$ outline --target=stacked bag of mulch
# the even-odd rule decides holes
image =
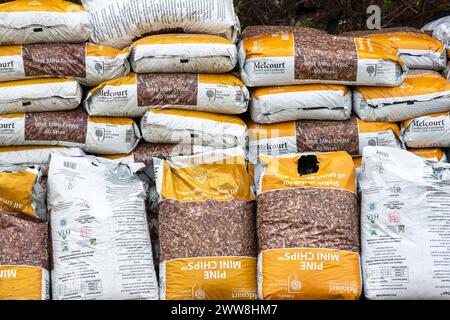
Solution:
[[[297,197],[289,197],[289,209],[282,200],[283,192],[306,192],[310,187],[317,191],[318,206],[328,212],[341,211],[339,217],[349,216],[350,210],[319,198],[332,186],[354,196],[355,211],[358,215],[356,192],[362,190],[344,183],[351,173],[360,179],[361,156],[367,146],[383,146],[397,149],[418,148],[411,151],[430,160],[447,161],[443,151],[445,136],[439,133],[442,143],[434,142],[428,136],[421,141],[406,130],[406,126],[413,122],[410,118],[438,113],[429,121],[444,124],[450,107],[447,100],[450,83],[440,74],[447,64],[447,53],[443,43],[414,28],[389,29],[367,32],[356,32],[335,36],[314,29],[291,27],[262,26],[249,28],[242,33],[244,38],[240,44],[239,55],[242,79],[251,90],[250,114],[253,121],[249,124],[249,160],[255,167],[255,179],[257,187],[258,237],[260,242],[258,268],[259,276],[258,286],[260,299],[358,298],[361,292],[361,285],[358,281],[359,271],[357,263],[353,266],[354,278],[344,281],[339,273],[349,271],[350,252],[360,254],[359,245],[349,250],[323,244],[315,237],[322,238],[329,232],[322,229],[312,236],[308,233],[311,227],[303,217],[303,209],[292,209]],[[290,240],[282,246],[274,242],[272,246],[263,244],[276,236],[287,237],[286,228],[276,223],[279,219],[299,228],[297,237],[308,237],[307,245]],[[334,276],[327,275],[327,258],[330,252],[343,255],[334,267]],[[342,161],[334,152],[346,152],[353,157],[353,161]],[[261,205],[269,195],[274,198],[270,204],[276,209],[270,210]],[[314,218],[315,226],[330,218],[325,214]],[[340,172],[339,165],[349,167],[349,173]],[[311,276],[317,281],[316,287],[310,287]],[[283,272],[289,277],[281,280]],[[355,223],[353,232],[359,233]],[[296,273],[299,266],[303,273]]]

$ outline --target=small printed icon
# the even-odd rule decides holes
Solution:
[[[65,182],[65,190],[68,191],[74,191],[75,187],[74,182],[74,180],[68,177],[66,177]]]
[[[366,68],[368,75],[369,73],[369,77],[375,77],[377,74],[377,70],[376,65],[371,65],[367,66],[367,70]]]
[[[377,140],[375,139],[371,139],[368,141],[368,145],[371,146],[377,146],[378,144],[377,145]]]
[[[206,293],[203,289],[199,288],[200,289],[194,290],[194,298],[197,300],[205,300],[206,298]]]
[[[209,98],[210,102],[215,100],[216,96],[216,91],[212,89],[209,89],[208,91],[207,89],[206,96]]]
[[[372,229],[371,232],[371,236],[377,236],[377,232],[376,229]]]
[[[290,282],[290,286],[291,290],[296,291],[300,291],[302,287],[302,286],[301,282],[297,279],[295,279]]]
[[[104,141],[105,137],[105,129],[102,129],[98,128],[95,130],[95,134],[99,142],[100,141]]]
[[[96,62],[95,65],[95,70],[98,72],[96,73],[103,74],[104,72],[104,63]]]
[[[370,203],[369,206],[369,210],[371,211],[375,211],[376,207],[376,204],[374,203]]]
[[[84,238],[90,237],[92,234],[92,228],[89,226],[85,226],[80,229],[80,236]]]
[[[398,233],[401,234],[405,234],[406,230],[406,229],[405,225],[398,225]]]

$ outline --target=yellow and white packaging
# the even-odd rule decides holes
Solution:
[[[333,195],[333,191],[339,190],[341,202],[351,204],[354,212],[349,212],[340,208],[332,207],[334,202],[320,204],[323,210],[330,205],[328,211],[339,212],[344,216],[352,216],[352,220],[357,220],[356,187],[355,169],[352,158],[344,152],[314,154],[317,160],[318,171],[300,176],[298,169],[302,157],[312,154],[290,154],[276,157],[272,156],[261,156],[255,171],[258,211],[258,231],[259,247],[266,247],[258,253],[258,298],[266,300],[327,300],[334,299],[357,300],[362,293],[359,250],[338,248],[340,237],[347,239],[348,233],[358,234],[357,223],[354,230],[343,231],[347,227],[343,221],[340,235],[329,229],[329,224],[323,214],[310,213],[314,216],[311,222],[302,220],[303,211],[298,213],[298,217],[294,214],[281,223],[285,225],[277,230],[270,229],[269,234],[285,238],[292,233],[291,228],[299,230],[295,240],[287,238],[284,244],[272,243],[269,248],[262,237],[277,220],[269,217],[262,218],[260,210],[264,195],[276,192],[281,202],[283,192],[298,189],[310,189],[320,193]],[[294,205],[288,202],[275,209],[274,215],[283,214],[279,210],[294,211],[299,210],[295,198]],[[321,244],[321,235],[330,232],[335,239],[336,247],[328,242],[328,246]],[[304,247],[297,247],[292,244],[299,240],[311,244]],[[310,230],[323,225],[327,225],[315,233]],[[310,201],[321,201],[315,198]]]
[[[106,82],[90,90],[84,102],[85,108],[90,115],[100,116],[139,117],[143,116],[148,109],[163,109],[172,108],[219,113],[220,114],[240,114],[246,112],[250,98],[248,90],[239,79],[230,74],[217,75],[207,74],[139,74],[131,73],[127,76]]]
[[[408,148],[407,150],[412,153],[423,158],[432,160],[437,161],[448,162],[446,153],[445,153],[443,149],[439,148],[420,148],[416,149],[414,148]]]
[[[96,86],[105,81],[127,75],[130,70],[130,65],[128,59],[130,52],[129,48],[119,50],[104,46],[97,45],[92,43],[41,43],[35,44],[0,47],[0,82],[47,77],[53,78],[56,77],[69,77],[74,78],[82,84],[88,86]]]
[[[402,139],[408,148],[446,148],[450,147],[450,112],[440,113],[432,114],[408,120],[402,122],[401,127]]]
[[[350,120],[340,121],[307,121],[287,122],[272,124],[258,124],[253,122],[248,125],[249,139],[249,159],[251,163],[256,164],[259,155],[270,155],[274,156],[300,152],[320,152],[345,151],[355,157],[361,156],[364,148],[367,146],[388,146],[396,148],[404,148],[400,138],[400,128],[396,123],[376,122],[365,122],[353,116]]]
[[[359,36],[389,43],[397,50],[399,58],[411,69],[424,69],[440,71],[446,67],[447,61],[447,52],[445,46],[441,41],[437,40],[430,36],[417,30],[404,30],[393,28],[389,28],[385,30],[381,29],[382,30],[356,32]]]
[[[174,201],[178,203],[179,209],[186,215],[199,214],[189,211],[190,203],[196,203],[207,208],[209,202],[213,201],[225,204],[225,214],[248,215],[250,212],[232,212],[226,206],[227,202],[239,200],[245,203],[254,201],[254,196],[250,178],[248,174],[244,152],[241,148],[223,149],[191,156],[176,156],[163,160],[158,158],[154,160],[157,190],[161,201]],[[256,251],[254,256],[237,255],[233,256],[214,255],[208,256],[196,256],[166,259],[160,262],[160,299],[165,300],[256,300],[257,296],[256,271]],[[164,227],[160,227],[162,255],[167,244],[163,243],[164,239]],[[186,225],[186,232],[190,232],[196,225]],[[214,225],[214,237],[221,225]],[[182,234],[178,241],[183,242]],[[227,235],[223,234],[222,238],[227,239]],[[237,242],[245,240],[233,239]],[[225,240],[221,246],[226,246]],[[245,232],[254,232],[253,229]],[[159,213],[164,216],[164,211]]]
[[[385,42],[363,38],[354,38],[295,32],[279,32],[246,38],[240,44],[238,58],[241,69],[241,75],[244,82],[248,87],[310,84],[366,85],[371,86],[397,86],[403,82],[404,74],[407,68],[398,57],[395,49]]]
[[[450,164],[438,161],[433,161],[415,155],[408,151],[382,147],[369,147],[364,150],[361,188],[362,186],[361,225],[362,264],[365,298],[373,300],[449,300],[448,290],[450,278],[447,257],[450,250],[447,230],[449,226],[450,209],[448,202],[450,195]]]
[[[258,123],[274,123],[287,121],[304,120],[344,120],[349,119],[352,111],[352,95],[350,89],[344,86],[332,85],[322,85],[308,85],[256,88],[252,91],[252,98],[250,106],[250,113],[253,120]]]
[[[212,35],[190,34],[165,34],[163,35],[152,35],[136,41],[132,45],[132,51],[130,60],[133,71],[137,73],[223,73],[232,71],[235,67],[237,62],[237,47],[233,42],[227,39]]]
[[[68,78],[62,78],[48,79],[45,78],[41,79],[37,79],[6,82],[0,83],[0,114],[31,112],[57,111],[70,110],[74,109],[80,105],[82,97],[82,89],[76,80]]]
[[[81,6],[68,1],[54,0],[18,0],[0,4],[0,34],[2,35],[0,39],[0,45],[23,44],[57,42],[72,43],[85,42],[89,39],[91,32],[91,26],[88,14]]]
[[[0,115],[0,146],[46,145],[81,148],[83,151],[95,154],[118,154],[131,152],[138,143],[141,137],[138,125],[131,118],[119,118],[89,117],[83,110],[78,109],[68,112],[57,112],[27,113]]]
[[[232,148],[238,146],[245,149],[247,145],[247,128],[244,122],[237,116],[224,115],[195,111],[172,109],[153,109],[147,111],[141,121],[141,130],[143,139],[151,143],[176,143],[191,144],[217,148]]]
[[[47,220],[46,193],[45,189],[40,184],[41,177],[42,173],[40,167],[0,166],[0,211],[21,213],[27,216],[45,221]]]
[[[175,32],[179,33],[212,34],[236,41],[240,32],[240,24],[235,12],[233,0],[185,0],[178,2],[163,0],[116,0],[112,1],[100,0],[86,0],[85,4],[89,10],[92,27],[92,41],[117,48],[123,48],[129,46],[133,40],[149,34]]]
[[[438,73],[432,71],[416,70],[410,70],[407,74],[404,83],[397,87],[385,87],[381,88],[367,87],[357,87],[353,94],[353,107],[356,114],[362,119],[366,121],[380,121],[397,122],[428,114],[442,112],[450,110],[450,83]]]

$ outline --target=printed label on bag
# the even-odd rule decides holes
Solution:
[[[327,249],[308,249],[283,249],[263,251],[259,257],[258,269],[260,293],[264,299],[305,299],[345,299],[349,300],[358,299],[361,293],[360,261],[359,254],[353,252]]]
[[[145,106],[170,105],[197,105],[198,85],[198,74],[166,74],[162,75],[154,74],[139,74],[137,77],[137,86],[138,106]]]
[[[49,272],[46,270],[38,267],[20,266],[0,266],[0,300],[45,300],[49,299]]]
[[[51,112],[39,113],[27,113],[25,116],[25,141],[64,141],[84,144],[86,140],[88,116],[83,111],[79,110],[68,113],[67,116],[60,112],[50,113]]]
[[[165,272],[165,291],[167,300],[253,300],[257,299],[256,284],[256,259],[248,257],[209,257],[206,258],[178,259],[164,262]]]
[[[86,78],[86,46],[84,43],[78,44],[41,44],[25,45],[22,47],[25,75],[28,77],[50,75],[56,76],[75,77]]]

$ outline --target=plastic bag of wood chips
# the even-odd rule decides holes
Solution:
[[[450,208],[448,204],[450,193],[450,164],[422,158],[407,151],[381,147],[371,147],[365,149],[363,157],[362,184],[361,242],[362,246],[362,260],[365,296],[369,299],[388,300],[449,299],[450,280],[448,255],[450,248],[447,231],[450,223]]]
[[[131,44],[134,39],[153,33],[185,32],[217,35],[235,41],[240,31],[239,22],[234,12],[234,5],[232,0],[118,0],[106,2],[90,5],[90,19],[93,29],[92,38],[94,42],[118,48],[123,48]]]
[[[247,128],[244,122],[237,116],[222,115],[202,112],[171,109],[154,109],[146,112],[141,121],[141,129],[144,140],[151,143],[176,143],[191,144],[216,148],[232,148],[238,146],[244,148],[247,146]]]
[[[138,40],[132,44],[132,53],[130,58],[132,69],[137,73],[223,73],[232,71],[235,67],[237,63],[237,47],[233,42],[227,39],[211,35],[187,34],[165,34],[163,35],[154,35]]]
[[[405,28],[390,28],[378,30],[348,32],[342,35],[356,37],[367,37],[371,39],[383,41],[391,44],[397,50],[399,58],[410,68],[415,69],[429,69],[439,71],[445,69],[447,62],[447,52],[444,44],[440,41],[433,38],[417,29],[407,27]]]
[[[30,113],[0,115],[0,146],[41,145],[57,145],[67,147],[78,147],[89,153],[100,154],[114,154],[131,152],[138,143],[141,137],[139,128],[133,120],[128,118],[113,118],[91,117],[81,108],[72,111],[60,112],[52,112]]]
[[[249,99],[249,92],[242,82],[237,78],[229,74],[218,75],[202,74],[136,74],[132,73],[127,76],[106,82],[90,90],[84,102],[85,107],[89,114],[100,116],[115,116],[142,117],[149,108],[172,108],[202,111],[224,114],[240,114],[246,112]]]
[[[122,51],[111,48],[89,43],[66,44],[62,43],[43,43],[18,46],[6,46],[0,47],[0,82],[19,80],[42,77],[71,77],[75,78],[82,84],[89,86],[94,86],[108,80],[127,75],[131,69],[128,60],[130,52],[129,48],[123,49]]]
[[[251,181],[248,174],[243,149],[235,148],[185,157],[172,157],[167,160],[155,159],[156,184],[160,195],[159,211],[160,217],[160,238],[161,252],[160,275],[160,299],[175,300],[240,300],[256,299],[256,238],[254,210],[254,195],[251,189]]]
[[[140,180],[134,172],[143,166],[127,165],[104,159],[92,157],[66,157],[52,154],[48,179],[48,204],[51,211],[51,223],[54,267],[51,272],[52,280],[52,297],[56,300],[83,300],[88,299],[111,300],[140,299],[158,299],[158,286],[154,267],[145,207],[147,184]]]
[[[309,28],[307,27],[289,26],[265,25],[258,25],[254,26],[249,26],[244,29],[242,33],[242,38],[248,38],[262,35],[267,34],[271,34],[281,32],[297,32],[305,34],[307,33],[312,35],[317,34],[328,34],[324,31],[319,29]]]
[[[352,95],[350,89],[344,86],[332,85],[322,85],[305,85],[276,87],[256,88],[252,91],[252,98],[250,106],[250,113],[253,121],[260,123],[273,123],[286,121],[303,120],[345,120],[350,118],[352,110]]]
[[[404,121],[401,124],[401,131],[402,139],[407,147],[414,148],[446,148],[450,147],[450,115],[449,111],[444,113],[440,113],[432,114]]]
[[[88,13],[80,6],[71,2],[58,0],[18,0],[0,4],[0,34],[2,35],[0,39],[0,45],[23,44],[57,42],[71,43],[84,42],[88,40],[91,34],[91,30]]]
[[[316,154],[292,154],[276,157],[262,155],[255,171],[257,194],[257,227],[259,248],[258,265],[258,294],[260,299],[273,300],[324,299],[358,299],[361,293],[359,229],[359,218],[356,188],[355,168],[351,157],[344,152]]]
[[[387,87],[378,88],[370,87],[357,87],[354,92],[353,97],[354,102],[353,105],[355,113],[362,119],[368,121],[382,121],[397,122],[423,115],[450,110],[450,83],[439,74],[433,71],[411,70],[407,73],[406,79],[403,84],[395,88]]]
[[[27,167],[17,166],[0,166],[0,211],[5,212],[14,212],[21,213],[30,217],[45,221],[47,220],[46,191],[40,184],[42,173],[40,167]]]
[[[46,300],[50,299],[49,257],[48,251],[48,223],[33,219],[26,216],[15,213],[10,213],[0,212],[0,300]]]
[[[305,84],[314,83],[352,85],[385,86],[397,86],[403,82],[404,74],[407,68],[397,56],[397,51],[386,42],[368,38],[355,38],[297,32],[290,33],[281,32],[246,38],[241,42],[238,57],[243,81],[249,87]]]
[[[82,89],[78,82],[73,79],[65,78],[59,79],[39,79],[16,81],[6,82],[0,83],[0,114],[34,112],[71,110],[79,106],[82,98]]]
[[[432,160],[437,161],[448,162],[446,153],[445,153],[443,149],[439,148],[422,148],[416,149],[412,148],[408,148],[407,150],[412,153],[423,158]]]
[[[396,123],[376,122],[365,122],[353,116],[350,120],[340,121],[304,121],[288,122],[266,125],[254,123],[249,124],[249,158],[251,163],[256,163],[258,156],[262,154],[274,156],[300,152],[320,152],[345,151],[354,156],[361,156],[363,149],[367,146],[388,146],[398,148],[404,148],[400,138],[400,128]]]

